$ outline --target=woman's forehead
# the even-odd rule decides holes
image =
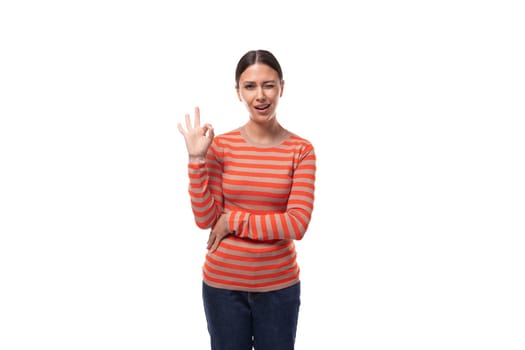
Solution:
[[[269,66],[265,64],[260,63],[256,63],[246,68],[244,72],[240,75],[240,80],[245,81],[274,80],[279,81],[278,73],[274,69]]]

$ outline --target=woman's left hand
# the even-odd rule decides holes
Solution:
[[[227,215],[222,214],[217,221],[215,225],[211,230],[207,244],[207,248],[210,252],[214,252],[218,247],[223,238],[230,234],[228,230]]]

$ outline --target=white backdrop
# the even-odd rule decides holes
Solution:
[[[201,273],[207,234],[194,226],[188,198],[185,144],[175,125],[200,105],[203,119],[222,133],[245,123],[247,116],[234,91],[234,70],[238,59],[246,50],[264,48],[274,52],[283,66],[286,86],[277,117],[285,127],[313,141],[318,157],[317,201],[312,222],[305,239],[297,244],[302,272],[303,298],[296,349],[525,349],[524,219],[525,207],[524,165],[525,27],[519,1],[364,1],[360,2],[208,1],[51,1],[3,1],[0,5],[0,349],[28,349],[156,349],[208,349],[208,339],[201,299]]]

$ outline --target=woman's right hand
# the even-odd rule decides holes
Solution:
[[[190,160],[204,160],[208,149],[213,141],[214,135],[213,127],[209,124],[204,124],[201,128],[200,123],[200,112],[199,107],[195,107],[195,118],[193,126],[189,114],[185,114],[186,130],[183,127],[181,123],[178,123],[178,128],[180,132],[184,137]]]

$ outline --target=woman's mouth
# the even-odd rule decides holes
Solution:
[[[259,111],[263,111],[267,110],[270,106],[270,104],[263,104],[255,106],[254,107],[255,109]]]

